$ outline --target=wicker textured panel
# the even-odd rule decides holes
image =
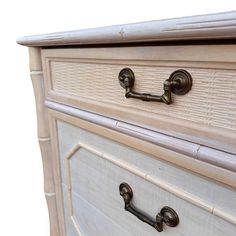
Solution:
[[[125,91],[118,83],[118,75],[120,70],[125,67],[129,67],[134,71],[136,79],[135,84],[135,91],[140,92],[151,93],[161,95],[163,92],[163,83],[173,71],[180,68],[174,67],[146,66],[147,65],[138,66],[109,64],[74,62],[67,62],[51,61],[51,70],[53,90],[65,94],[86,98],[88,98],[88,94],[92,95],[92,99],[106,103],[110,103],[125,107],[130,107],[151,113],[165,115],[169,117],[178,118],[185,120],[192,121],[202,124],[236,130],[236,70],[192,68],[181,68],[187,70],[193,76],[193,86],[191,91],[187,94],[183,96],[179,96],[173,95],[174,104],[168,106],[160,103],[139,101],[135,99],[125,99],[124,95]]]

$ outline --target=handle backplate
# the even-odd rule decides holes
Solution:
[[[137,217],[137,218],[153,227],[159,232],[163,232],[163,223],[171,227],[176,227],[179,223],[179,218],[176,212],[171,208],[167,206],[164,206],[156,216],[155,220],[153,219],[149,216],[145,214],[141,211],[137,209],[136,208],[132,203],[133,193],[132,188],[126,183],[121,183],[119,187],[120,195],[123,197],[125,205],[124,207],[126,211],[128,211]]]
[[[140,93],[133,91],[133,89],[135,81],[135,76],[133,71],[129,68],[125,68],[120,71],[120,72],[118,77],[120,85],[126,90],[125,95],[126,98],[133,98],[140,99],[144,101],[153,101],[162,102],[166,104],[171,104],[172,102],[172,98],[171,93],[173,93],[177,95],[183,95],[187,93],[191,90],[192,84],[192,78],[190,74],[185,70],[177,70],[172,73],[169,78],[164,81],[163,87],[164,93],[161,95],[155,95],[147,93]]]

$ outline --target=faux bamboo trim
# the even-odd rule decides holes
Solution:
[[[49,213],[50,225],[50,236],[59,236],[60,234],[58,220],[57,206],[56,199],[55,188],[52,164],[51,153],[51,141],[49,131],[47,111],[46,111],[44,103],[45,99],[44,92],[44,84],[42,68],[41,57],[41,52],[39,48],[29,47],[30,65],[30,73],[33,87],[35,96],[36,107],[37,115],[37,119],[38,137],[41,153],[43,165],[44,181],[45,196],[47,203]]]
[[[211,164],[231,171],[236,172],[236,155],[221,151],[211,148],[207,147],[207,156],[202,154],[202,149],[206,149],[206,147],[190,142],[183,140],[147,129],[113,119],[106,117],[93,113],[50,101],[45,101],[45,105],[49,108],[87,121],[109,128],[128,135],[156,144],[162,147],[167,148],[171,150],[188,156]],[[223,161],[219,161],[219,156],[224,157]]]
[[[108,44],[148,42],[154,42],[190,40],[229,39],[235,38],[236,36],[235,30],[236,26],[235,22],[236,16],[236,11],[234,11],[221,13],[195,16],[160,20],[154,21],[112,26],[96,28],[97,29],[88,29],[73,31],[52,33],[48,34],[28,36],[17,39],[17,43],[26,46],[48,46],[71,45],[87,45]]]
[[[177,197],[182,199],[202,209],[207,211],[211,214],[218,216],[226,221],[236,225],[236,216],[232,216],[232,215],[225,212],[208,202],[178,188],[162,180],[161,180],[154,176],[149,174],[141,169],[134,166],[129,163],[119,159],[107,153],[105,153],[90,146],[90,145],[79,142],[79,143],[75,145],[72,149],[66,156],[66,158],[68,163],[67,167],[67,171],[69,203],[71,207],[70,212],[71,210],[71,217],[73,217],[73,207],[71,193],[72,190],[71,185],[71,180],[70,165],[69,161],[75,152],[77,152],[81,147],[92,153],[114,164],[115,165],[120,167],[140,177],[153,184],[174,195]]]

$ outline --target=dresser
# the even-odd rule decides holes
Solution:
[[[152,236],[156,235],[171,236],[236,236],[236,11],[217,14],[189,17],[74,31],[22,37],[16,42],[29,48],[30,72],[35,95],[38,127],[38,136],[43,162],[45,185],[45,194],[48,206],[50,223],[50,236]]]

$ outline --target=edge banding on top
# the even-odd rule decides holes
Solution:
[[[236,11],[229,12],[178,18],[153,21],[129,24],[111,26],[87,29],[46,34],[21,37],[17,39],[17,43],[26,46],[34,46],[38,47],[47,46],[85,45],[113,44],[128,43],[141,43],[154,42],[173,41],[194,40],[192,41],[215,39],[236,39]]]

